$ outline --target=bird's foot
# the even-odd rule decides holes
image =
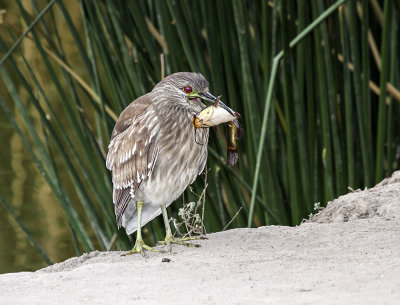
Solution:
[[[146,250],[154,252],[165,252],[161,250],[157,250],[145,244],[143,240],[136,240],[135,244],[132,250],[127,253],[123,254],[123,256],[131,255],[132,254],[137,253],[141,253],[143,257],[144,256],[145,256],[144,250]]]
[[[167,245],[167,249],[170,253],[171,251],[171,244],[173,243],[189,247],[200,247],[200,245],[199,244],[189,243],[185,241],[194,240],[207,239],[206,237],[202,236],[191,237],[181,238],[175,238],[172,236],[166,236],[164,241],[158,241],[158,244],[161,245]]]

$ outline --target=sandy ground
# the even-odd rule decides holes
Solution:
[[[138,255],[122,257],[120,252],[93,252],[32,273],[28,272],[0,275],[0,304],[223,304],[400,304],[400,171],[374,188],[345,195],[331,202],[325,210],[314,216],[312,220],[297,227],[270,226],[253,229],[236,229],[208,235],[208,240],[199,240],[200,248],[173,247],[172,254],[151,253],[145,259]],[[168,258],[171,262],[163,262],[163,258]]]

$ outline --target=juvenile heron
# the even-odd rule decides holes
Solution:
[[[203,170],[206,164],[209,132],[208,128],[195,129],[193,125],[193,116],[206,107],[201,100],[215,102],[216,97],[209,93],[208,82],[200,73],[181,72],[170,75],[157,84],[152,91],[138,98],[123,110],[112,132],[106,164],[107,168],[112,171],[113,189],[113,200],[118,228],[123,226],[128,234],[133,234],[137,229],[137,237],[134,247],[128,254],[138,252],[144,254],[144,250],[157,251],[144,243],[141,233],[141,227],[162,213],[166,231],[166,236],[164,242],[171,251],[171,243],[184,244],[183,240],[173,239],[166,209],[173,201],[181,195],[188,185],[192,184],[196,178]],[[230,108],[219,102],[227,111],[232,112]]]

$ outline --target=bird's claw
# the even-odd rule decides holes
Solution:
[[[136,240],[136,242],[132,250],[122,255],[123,256],[132,255],[130,254],[139,253],[143,255],[141,256],[145,256],[144,250],[146,250],[154,252],[158,252],[161,253],[166,251],[158,250],[157,250],[145,244],[143,240]]]
[[[200,247],[200,245],[186,242],[184,241],[194,240],[207,239],[206,237],[202,236],[193,237],[179,238],[175,238],[172,236],[166,236],[165,240],[163,241],[158,241],[158,244],[161,245],[166,245],[169,252],[171,252],[171,244],[173,243],[189,247]]]

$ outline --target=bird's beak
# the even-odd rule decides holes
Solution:
[[[205,93],[200,93],[198,94],[201,99],[205,100],[214,104],[217,102],[217,98],[210,93],[208,92],[203,92]],[[221,101],[219,100],[216,106],[219,106],[226,110],[227,112],[233,116],[235,116],[234,111],[226,105]]]

